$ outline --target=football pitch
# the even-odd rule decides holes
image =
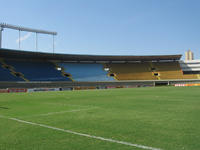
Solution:
[[[159,87],[151,88],[146,88],[121,89],[99,90],[72,91],[54,92],[22,93],[10,94],[0,94],[0,150],[200,150],[200,87]]]

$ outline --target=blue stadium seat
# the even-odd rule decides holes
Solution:
[[[64,71],[69,74],[71,74],[73,80],[76,81],[112,81],[115,79],[113,78],[108,76],[106,70],[105,72],[104,68],[102,64],[92,64],[74,63],[58,63],[59,66],[64,68]]]
[[[0,81],[22,81],[24,80],[11,74],[9,70],[2,67],[0,63]]]
[[[16,72],[21,72],[24,76],[24,77],[30,81],[70,81],[72,80],[66,77],[62,76],[61,71],[56,70],[56,69],[53,63],[49,62],[43,62],[21,61],[5,60],[5,62],[9,65],[13,66]]]

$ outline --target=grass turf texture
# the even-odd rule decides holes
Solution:
[[[200,147],[200,87],[159,87],[157,88],[146,88],[124,89],[102,90],[80,91],[52,92],[30,93],[4,94],[0,94],[0,115],[17,118],[23,120],[47,125],[55,127],[107,138],[143,145],[159,148],[166,150],[198,150]],[[4,118],[0,118],[0,150],[95,150],[142,150],[142,149],[110,142],[98,140],[80,136],[62,132],[50,129],[18,122]],[[44,116],[40,115],[55,112],[70,111],[79,110],[81,111],[57,113]]]

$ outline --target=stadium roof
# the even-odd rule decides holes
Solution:
[[[122,62],[122,61],[126,62],[131,61],[165,61],[176,60],[180,60],[180,59],[182,55],[163,55],[145,56],[131,56],[107,55],[87,55],[69,54],[48,53],[40,52],[24,51],[20,50],[16,50],[6,49],[2,48],[1,50],[0,48],[0,57],[14,59],[21,59],[44,60],[66,61],[72,61],[76,62],[85,61],[94,61],[92,62],[101,61],[107,61],[112,62],[116,61]]]

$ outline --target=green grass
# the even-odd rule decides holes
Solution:
[[[80,91],[52,92],[25,93],[9,94],[0,94],[0,115],[3,116],[17,118],[23,120],[47,125],[59,128],[92,135],[143,145],[159,148],[166,150],[199,150],[200,146],[200,87],[159,87],[157,88],[146,88],[124,89],[102,90]],[[142,149],[125,145],[98,140],[59,131],[38,126],[31,125],[4,118],[0,118],[0,150],[142,150]],[[41,114],[64,111],[79,110],[79,111],[60,113],[43,116]]]

